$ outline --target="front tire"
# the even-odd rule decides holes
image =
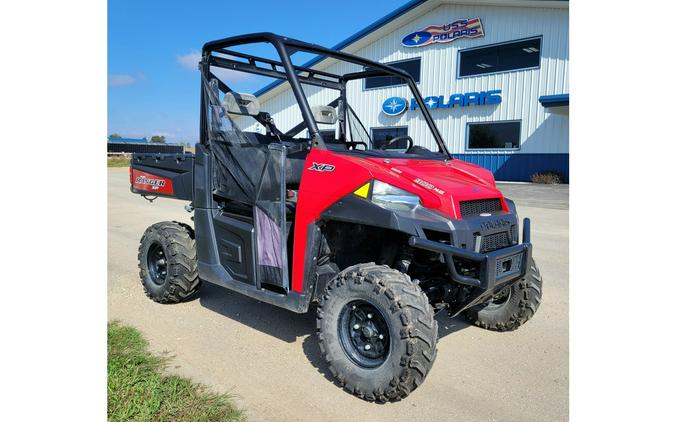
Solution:
[[[536,263],[532,259],[530,271],[526,276],[494,297],[490,302],[473,307],[465,311],[466,318],[476,326],[493,331],[512,331],[524,324],[535,314],[541,302],[543,281]]]
[[[160,222],[149,227],[145,232],[141,240],[138,257],[141,281],[146,295],[154,301],[160,303],[176,303],[184,301],[196,293],[200,285],[197,269],[197,262],[194,232],[191,227],[186,224],[175,222]]]
[[[332,374],[347,391],[365,400],[382,402],[399,400],[407,396],[422,383],[435,361],[438,330],[433,312],[424,293],[408,276],[386,266],[369,263],[355,265],[344,270],[328,283],[320,299],[317,314],[317,325],[320,348]]]

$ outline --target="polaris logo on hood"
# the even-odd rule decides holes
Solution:
[[[480,224],[481,230],[485,231],[489,231],[499,229],[503,227],[510,226],[511,223],[508,220],[499,218],[501,219],[497,219],[483,222]]]

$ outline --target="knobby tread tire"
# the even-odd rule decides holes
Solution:
[[[320,298],[317,313],[317,331],[321,353],[329,366],[329,370],[345,390],[365,400],[382,402],[402,400],[423,383],[435,360],[437,351],[438,326],[427,298],[418,285],[412,282],[409,276],[387,266],[368,263],[351,266],[344,270],[328,283]],[[353,299],[366,299],[385,310],[383,316],[389,325],[391,342],[389,356],[380,367],[373,369],[363,368],[354,363],[345,353],[337,332],[337,319],[343,305]]]
[[[511,331],[515,330],[524,324],[533,317],[541,303],[543,282],[540,272],[534,260],[532,260],[528,275],[512,285],[509,299],[500,307],[493,309],[487,306],[483,305],[471,308],[464,312],[466,318],[476,326],[493,331]]]
[[[197,268],[197,259],[194,230],[190,226],[184,223],[173,221],[167,221],[154,224],[147,229],[141,239],[138,255],[140,275],[145,294],[154,301],[160,303],[179,303],[191,297],[198,291],[200,284]],[[163,247],[167,261],[167,275],[165,283],[160,286],[152,282],[147,268],[147,255],[149,246],[154,242],[159,242]]]

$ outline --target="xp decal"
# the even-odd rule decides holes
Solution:
[[[402,40],[402,45],[406,47],[420,47],[435,43],[448,43],[460,38],[474,38],[484,36],[484,32],[482,26],[480,18],[473,18],[471,19],[462,19],[443,25],[431,25],[405,36]]]
[[[334,171],[335,167],[334,165],[313,162],[311,167],[307,169],[311,171],[326,172],[330,172]]]
[[[399,97],[390,97],[383,102],[382,106],[382,110],[384,114],[391,116],[396,116],[402,114],[408,107],[408,102],[405,98]]]

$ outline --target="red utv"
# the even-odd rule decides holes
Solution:
[[[532,257],[529,220],[525,218],[520,231],[515,204],[501,195],[489,171],[451,157],[413,79],[404,71],[349,54],[268,33],[257,33],[218,40],[204,44],[201,63],[201,127],[195,154],[135,154],[130,167],[132,191],[145,196],[161,196],[190,201],[187,210],[193,212],[194,227],[172,221],[153,224],[143,235],[139,250],[140,276],[147,295],[159,303],[179,302],[194,294],[203,280],[297,313],[307,312],[316,301],[319,346],[334,376],[348,391],[367,400],[388,401],[404,398],[423,382],[436,357],[437,327],[434,314],[444,310],[453,316],[461,314],[480,327],[498,331],[514,330],[531,318],[540,304],[542,280]],[[371,76],[396,78],[421,107],[410,123],[413,135],[374,142],[349,102],[350,94]],[[300,123],[290,128],[279,128],[253,95],[234,92],[225,82],[234,71],[277,79],[290,85],[296,103],[285,105],[282,112],[297,112]],[[239,47],[265,43],[279,58],[271,59],[240,52]],[[303,67],[293,64],[292,54],[316,54],[326,66]],[[359,104],[360,113],[374,113],[372,119],[389,119],[378,107]],[[239,126],[244,118],[252,120],[255,131],[241,131]],[[333,127],[334,134],[319,129],[319,125]]]

